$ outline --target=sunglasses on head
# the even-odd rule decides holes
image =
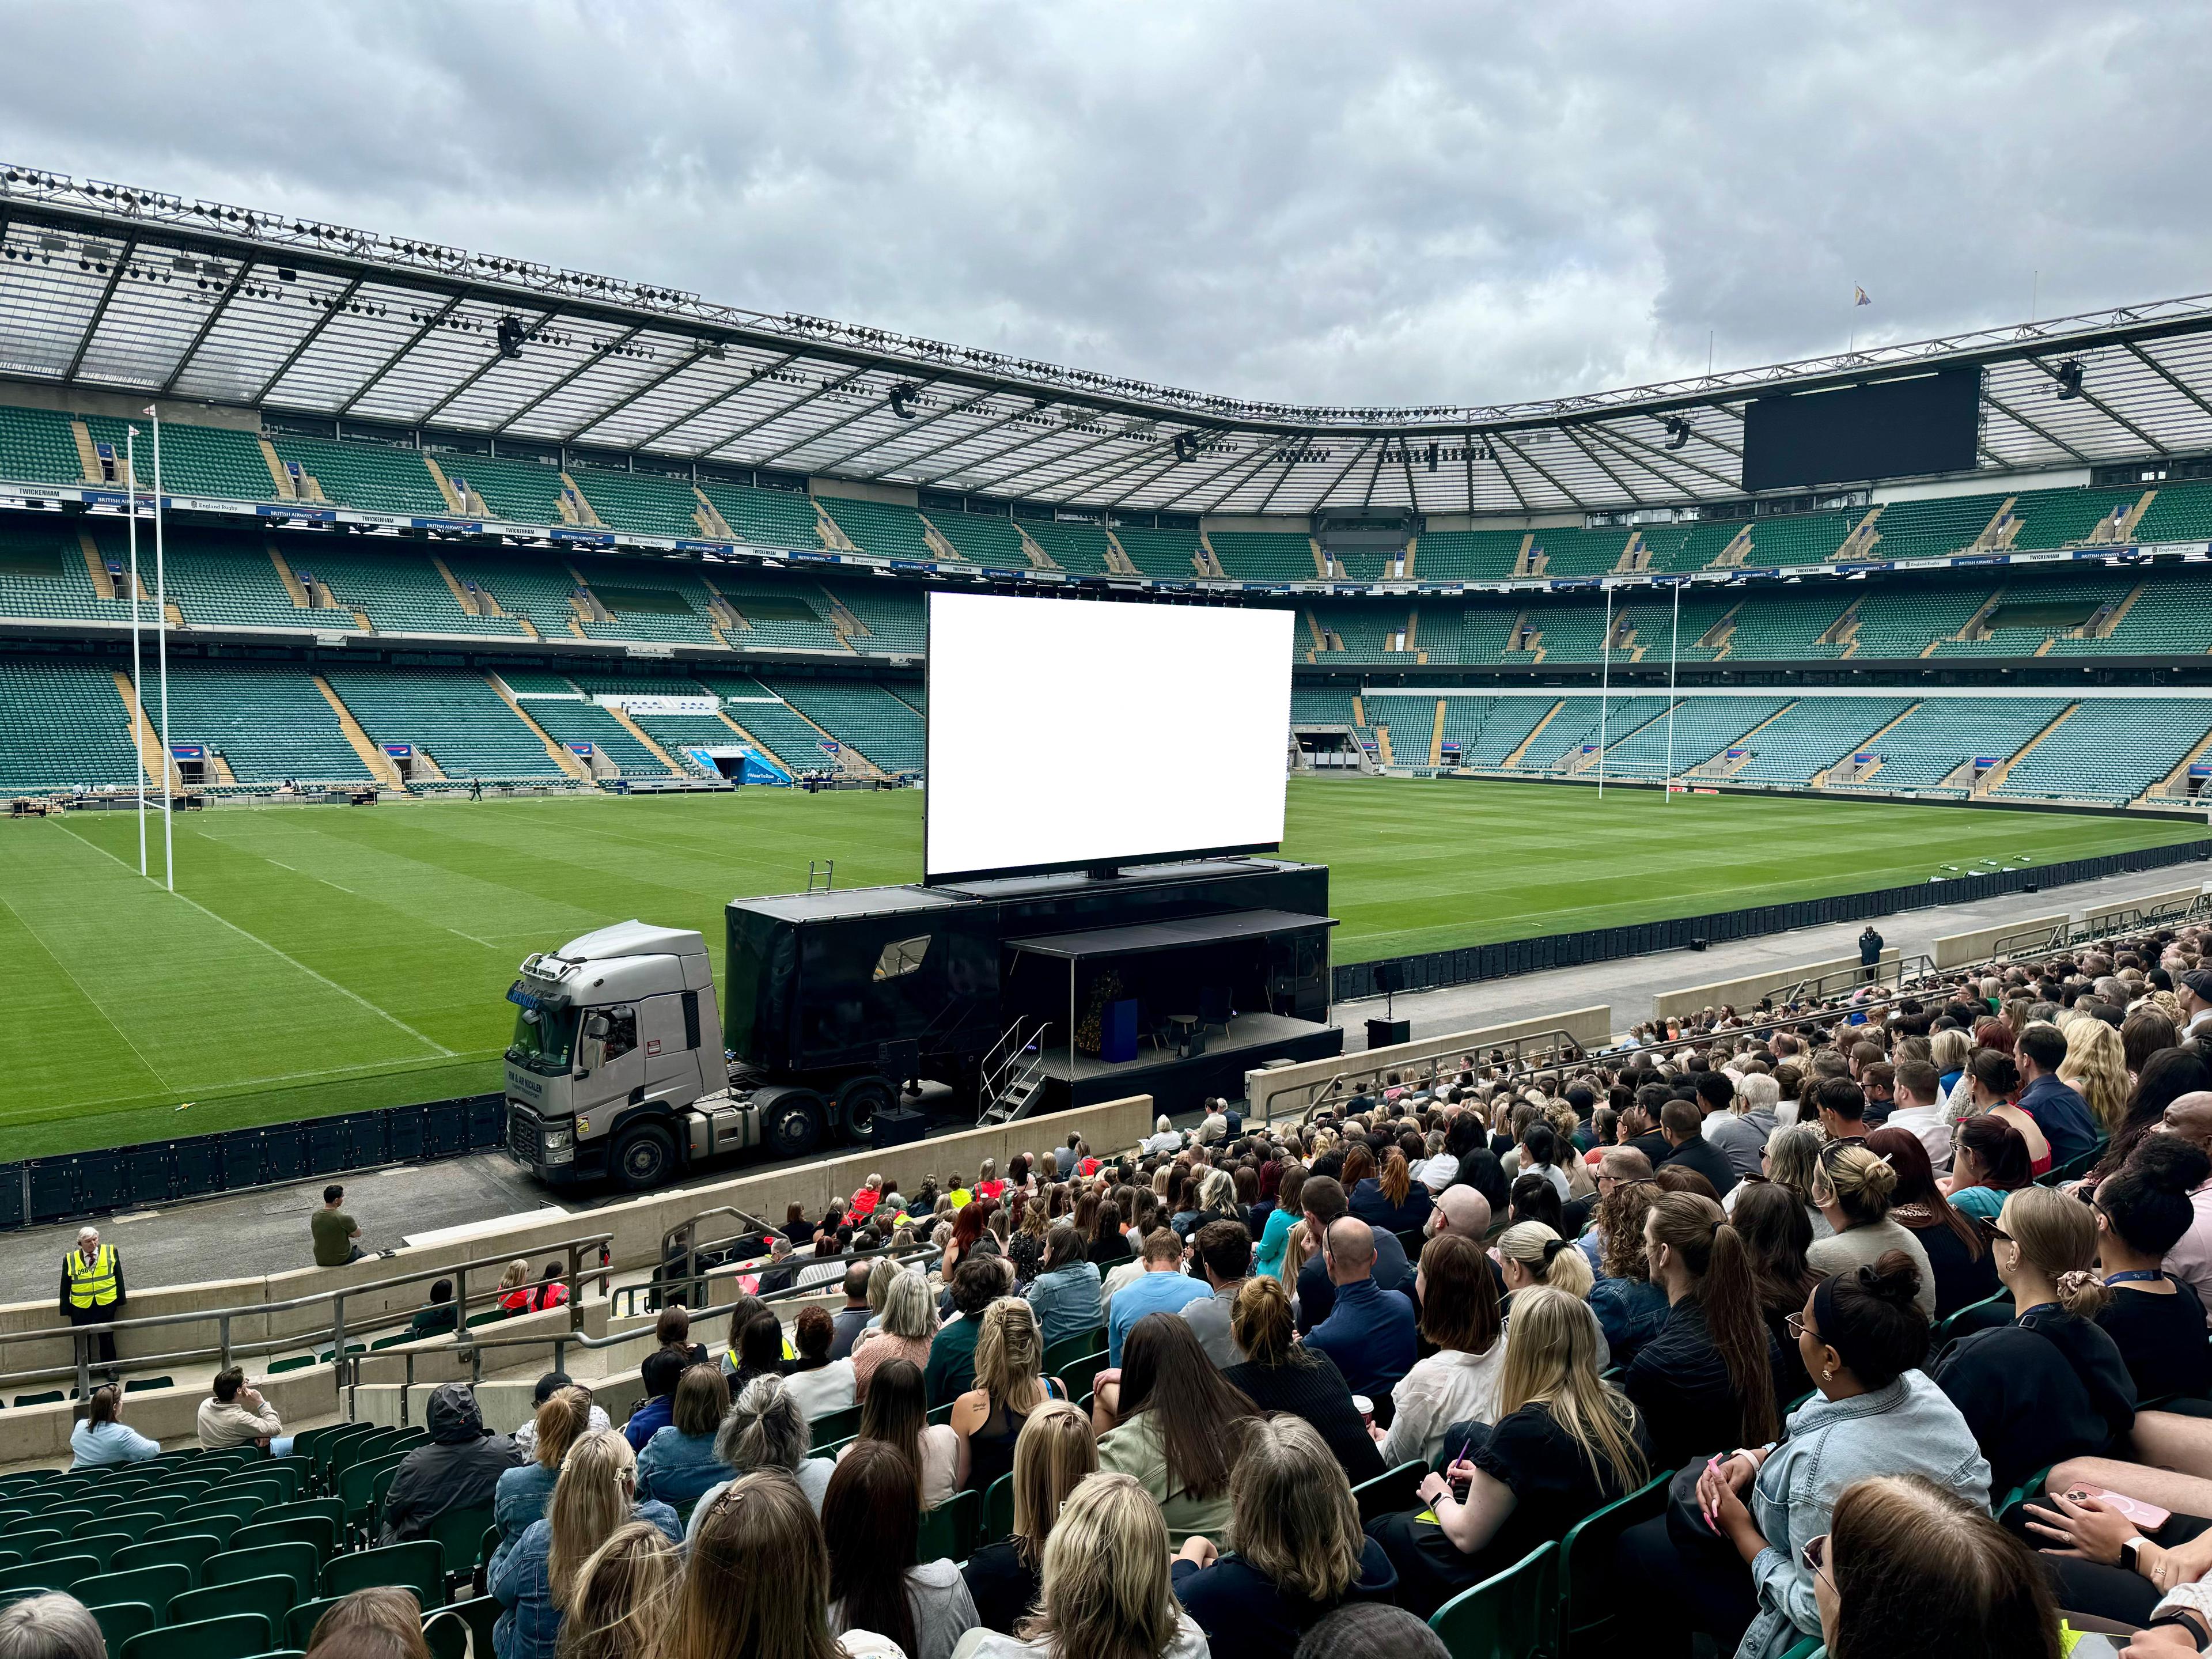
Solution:
[[[1817,1576],[1826,1578],[1829,1577],[1826,1568],[1828,1534],[1822,1534],[1809,1539],[1801,1553],[1801,1559],[1804,1566]],[[1832,1577],[1828,1580],[1832,1586]]]

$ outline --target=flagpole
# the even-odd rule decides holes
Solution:
[[[170,744],[169,707],[167,668],[167,632],[164,526],[160,428],[157,407],[149,404],[147,411],[153,420],[155,532],[157,581],[157,653],[159,667],[162,778],[165,884],[168,891],[174,891],[173,823],[173,790],[169,775],[173,763]]]
[[[1606,605],[1604,631],[1601,645],[1601,683],[1600,742],[1597,756],[1598,783],[1598,799],[1602,802],[1606,770],[1606,747],[1609,686],[1609,653],[1612,626],[1613,591],[1610,583],[1605,585]]]
[[[1680,580],[1674,583],[1674,619],[1670,646],[1669,707],[1668,717],[1667,753],[1663,793],[1667,804],[1670,804],[1674,791],[1674,744],[1678,677]]]
[[[126,428],[126,480],[131,616],[132,695],[131,720],[137,768],[137,817],[139,872],[143,879],[148,874],[146,836],[147,778],[143,745],[146,735],[143,702],[137,531],[135,480],[135,441],[137,428]]]

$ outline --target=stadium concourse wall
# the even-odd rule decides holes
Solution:
[[[1750,975],[1684,988],[1654,997],[1654,1015],[1662,1019],[1709,1007],[1748,1002],[1799,984],[1849,973],[1863,966],[1856,954],[1789,967],[1771,968]],[[1894,982],[1901,973],[1902,953],[1895,949],[1885,949],[1879,957],[1880,980]]]
[[[1396,964],[1403,992],[1424,991],[1556,969],[1589,965],[1664,951],[1694,947],[1958,903],[1974,902],[2011,894],[2212,860],[2212,839],[2201,839],[2033,867],[2014,867],[1991,873],[1642,923],[1539,937],[1334,966],[1333,998],[1341,1003],[1382,995],[1381,975],[1386,963]]]
[[[305,1267],[185,1285],[132,1286],[126,1317],[204,1314],[207,1317],[117,1334],[120,1359],[216,1346],[219,1311],[230,1310],[233,1343],[295,1342],[301,1350],[327,1344],[331,1326],[328,1304],[259,1313],[253,1309],[415,1274],[421,1281],[349,1297],[344,1312],[349,1334],[400,1321],[427,1300],[428,1277],[456,1264],[501,1255],[549,1260],[562,1242],[607,1233],[617,1267],[659,1261],[665,1234],[690,1218],[727,1206],[771,1218],[793,1200],[817,1213],[878,1172],[912,1191],[928,1172],[971,1168],[987,1156],[1005,1165],[1016,1152],[1049,1151],[1078,1133],[1097,1147],[1133,1146],[1153,1126],[1153,1097],[1142,1095],[883,1149],[862,1149],[794,1167],[735,1175],[724,1181],[634,1197],[582,1213],[535,1212],[450,1243],[407,1247],[335,1269]],[[55,1327],[52,1298],[0,1305],[0,1371],[13,1372],[72,1364],[69,1337],[33,1334]],[[8,1463],[65,1454],[72,1418],[67,1401],[6,1411]],[[426,1364],[466,1374],[450,1335],[362,1356],[362,1382],[400,1387],[410,1350],[418,1385],[441,1380]],[[188,1439],[204,1386],[190,1384],[132,1394],[132,1426],[167,1443]],[[318,1366],[278,1375],[267,1387],[288,1424],[333,1410],[337,1387],[329,1370]],[[566,1309],[500,1322],[486,1336],[557,1335],[571,1326]],[[629,1322],[612,1322],[605,1297],[586,1297],[576,1310],[585,1333],[604,1336]],[[534,1380],[550,1364],[550,1346],[517,1363]],[[242,1361],[258,1377],[274,1353]],[[301,1211],[300,1255],[307,1254],[307,1205]]]

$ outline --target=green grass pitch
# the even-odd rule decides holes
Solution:
[[[922,796],[746,790],[733,795],[209,811],[177,819],[177,895],[136,875],[136,820],[125,813],[0,823],[0,1159],[45,1155],[495,1089],[511,1012],[501,998],[522,957],[627,917],[700,928],[719,957],[727,898],[804,888],[810,858],[835,858],[841,886],[909,881],[919,876]],[[1345,779],[1292,781],[1286,854],[1331,866],[1339,960],[1346,961],[1914,882],[1948,865],[2027,854],[2039,864],[2195,837],[2191,822],[1769,797],[1685,797],[1526,785]]]

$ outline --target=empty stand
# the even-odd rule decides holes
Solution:
[[[2014,764],[1993,793],[2001,798],[2087,799],[2117,803],[2135,799],[2173,773],[2212,728],[2212,699],[2195,698],[2084,700],[2059,726]]]
[[[1236,579],[1271,581],[1313,581],[1320,579],[1310,538],[1304,533],[1218,531],[1209,532],[1206,538],[1227,576]],[[1139,566],[1149,574],[1168,574],[1152,571],[1141,560]],[[1123,538],[1123,544],[1135,560],[1136,552]],[[1183,574],[1194,574],[1186,560]],[[1191,537],[1191,550],[1196,550],[1196,536]]]
[[[58,515],[39,514],[0,520],[0,616],[129,622],[131,611],[126,576],[119,598],[114,581],[107,576],[104,556],[97,585],[76,524]],[[150,627],[155,618],[150,605],[141,605],[142,623]]]
[[[520,636],[521,624],[510,617],[472,614],[464,609],[428,554],[400,550],[371,550],[365,543],[342,543],[301,559],[346,610],[363,612],[378,632]]]
[[[288,780],[311,781],[367,781],[369,771],[344,734],[334,712],[305,668],[225,664],[185,659],[171,662],[169,675],[169,736],[173,744],[201,743],[221,755],[238,784],[275,784]]]
[[[852,649],[868,654],[920,655],[926,647],[926,627],[922,593],[912,587],[885,578],[828,584],[827,592],[854,616],[866,633],[851,641]]]
[[[1009,517],[962,512],[934,510],[925,516],[965,559],[1001,569],[1027,569],[1031,562],[1022,542],[1022,532]]]
[[[2002,763],[2068,708],[2068,699],[2062,696],[2024,698],[1942,698],[1926,701],[1868,745],[1881,760],[1865,784],[1887,793],[1910,789],[1942,797],[1962,797],[1971,790],[1972,777],[1954,777],[1962,767],[1982,757]]]
[[[263,455],[258,436],[252,432],[165,421],[161,427],[161,484],[165,493],[258,501],[280,499],[280,493]],[[127,451],[128,422],[112,417],[89,416],[82,417],[89,438],[112,445],[118,460],[118,476]],[[136,467],[141,488],[151,488],[154,477],[151,422],[140,421]]]
[[[1192,580],[1200,574],[1200,537],[1197,530],[1161,529],[1133,526],[1115,526],[1112,533],[1132,564],[1145,575],[1168,580]],[[1272,538],[1272,541],[1297,540],[1302,565],[1295,558],[1287,561],[1296,580],[1312,580],[1316,574],[1310,550],[1301,538]],[[1243,573],[1230,570],[1217,544],[1216,555],[1224,558],[1224,568],[1231,577]]]
[[[710,578],[714,588],[731,607],[742,625],[728,630],[728,640],[739,648],[845,652],[844,643],[826,615],[826,596],[810,598],[806,584],[793,580],[777,580],[718,571]]]
[[[1742,766],[1729,775],[1738,782],[1802,787],[1809,783],[1814,775],[1856,750],[1869,737],[1913,706],[1911,696],[1861,698],[1808,698],[1796,703],[1747,740],[1751,753]]]
[[[1107,532],[1103,526],[1092,524],[1050,520],[1024,520],[1022,527],[1060,568],[1079,574],[1102,574],[1111,569]]]
[[[82,483],[87,471],[67,416],[52,410],[0,406],[0,476],[23,481],[54,483]]]
[[[1608,775],[1655,778],[1680,775],[1725,750],[1743,735],[1778,713],[1790,701],[1787,698],[1691,697],[1676,702],[1670,721],[1663,700],[1660,714],[1623,739],[1609,742],[1603,763]]]
[[[452,510],[417,450],[359,442],[343,442],[280,436],[270,441],[281,460],[298,465],[303,474],[317,482],[324,500],[362,510],[408,515],[449,515]]]
[[[823,544],[811,497],[805,494],[703,479],[698,486],[740,541],[765,545],[799,549],[817,549]]]
[[[750,676],[703,674],[699,678],[707,688],[725,699],[724,713],[789,769],[818,770],[834,763],[832,757],[822,747],[823,734],[765,685]]]
[[[566,775],[542,742],[480,674],[458,668],[335,665],[324,671],[325,678],[372,739],[379,743],[407,743],[427,753],[448,779],[542,780]]]
[[[807,678],[796,676],[767,676],[762,681],[763,687],[884,770],[893,774],[921,770],[925,763],[925,726],[922,717],[884,688],[869,681]],[[732,716],[743,722],[744,710],[732,709]]]
[[[558,467],[528,459],[451,453],[435,456],[441,470],[457,489],[475,492],[498,519],[521,523],[553,526],[576,521],[561,510],[564,485]]]
[[[933,562],[939,556],[927,538],[921,515],[911,507],[891,503],[827,495],[817,498],[821,506],[860,550],[882,557]]]
[[[702,536],[698,499],[688,480],[647,473],[579,466],[569,474],[603,524],[609,528],[646,535],[696,539]]]
[[[137,763],[131,743],[129,708],[116,684],[113,662],[75,657],[0,656],[0,790],[21,791],[103,786],[135,787]]]

